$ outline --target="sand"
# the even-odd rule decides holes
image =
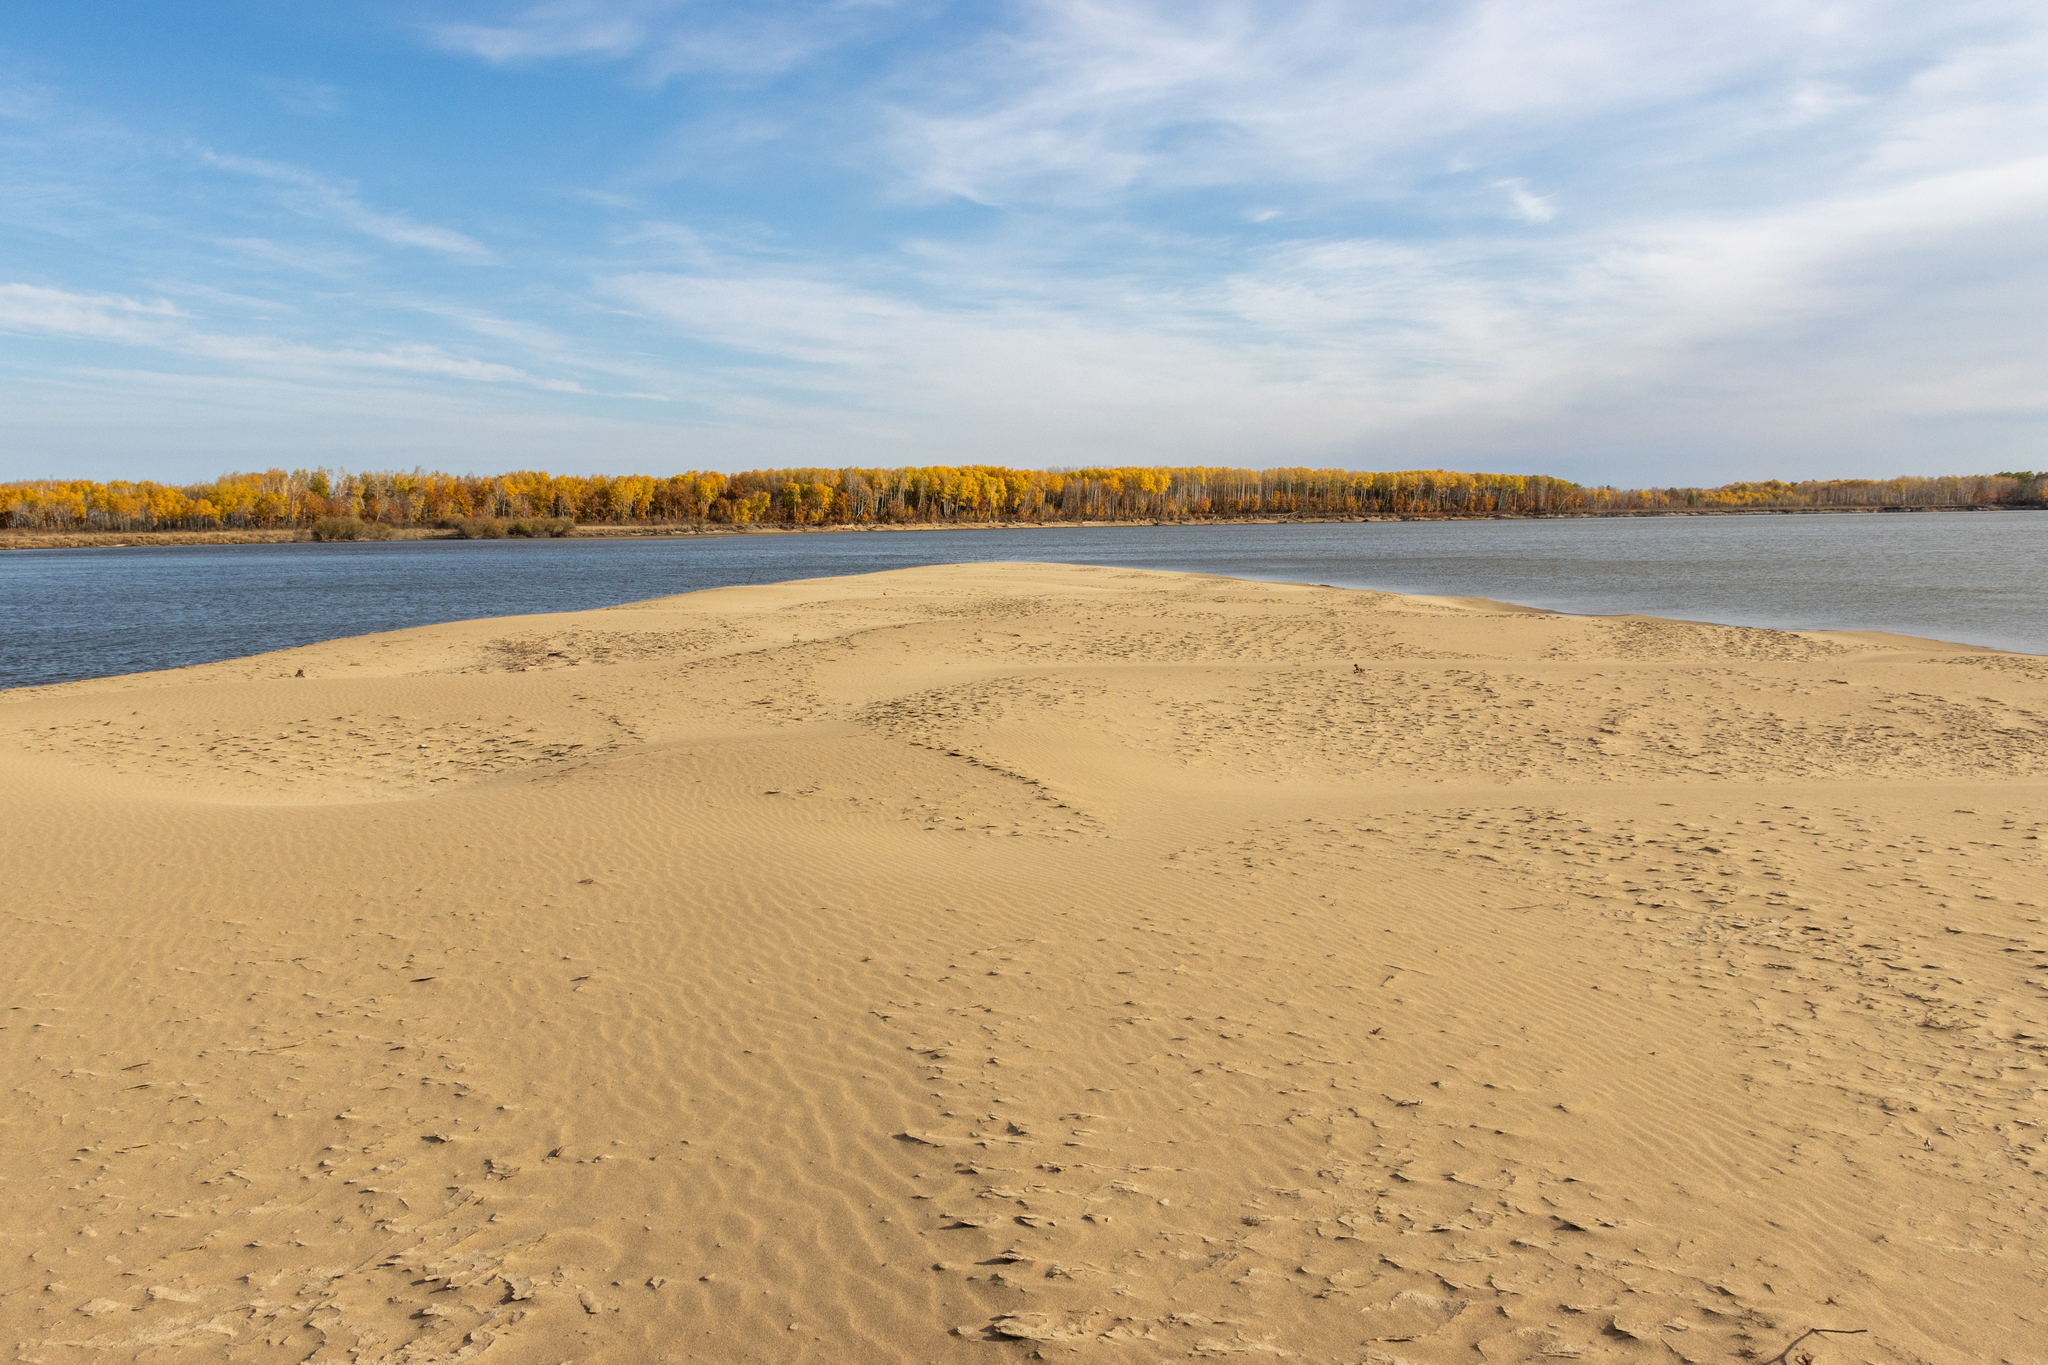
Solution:
[[[3,1341],[20,1361],[743,1362],[1776,1360],[1942,1362],[2048,1360],[2048,926],[2048,661],[1902,637],[1780,632],[1097,568],[990,564],[712,591],[601,611],[468,622],[351,639],[203,667],[0,694],[6,956]]]

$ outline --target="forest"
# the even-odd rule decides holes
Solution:
[[[305,469],[226,474],[198,485],[37,479],[0,484],[0,528],[57,531],[201,530],[314,527],[343,517],[371,526],[456,528],[479,519],[562,519],[589,526],[646,524],[773,527],[954,523],[1168,521],[1287,517],[1443,518],[1614,515],[1700,511],[2040,507],[2048,504],[2048,471],[2009,471],[1985,475],[1733,483],[1711,488],[1622,488],[1582,485],[1555,477],[1428,470],[1365,472],[1310,468],[1122,467],[1040,470],[975,465],[889,468],[800,468],[651,475],[554,475],[532,470],[493,475]]]

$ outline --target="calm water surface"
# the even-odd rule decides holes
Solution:
[[[345,636],[464,618],[585,609],[706,588],[966,561],[1033,560],[1204,572],[1246,578],[1500,599],[1575,613],[1632,613],[1795,629],[1876,629],[2048,655],[2048,513],[2002,512],[1266,526],[1214,526],[679,537],[642,541],[445,541],[0,552],[0,688],[206,662]]]

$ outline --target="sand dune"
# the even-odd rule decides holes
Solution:
[[[723,590],[593,612],[440,625],[183,670],[0,694],[7,932],[4,1335],[20,1361],[1174,1361],[1771,1360],[1809,1327],[1792,1360],[1939,1362],[2048,1360],[2048,911],[2048,660],[1888,636],[1773,632],[1121,570],[997,564]]]

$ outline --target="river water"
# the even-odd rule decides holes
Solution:
[[[1100,564],[1438,595],[1487,597],[1574,613],[1637,614],[1793,629],[1872,629],[2048,655],[2048,513],[2007,512],[1015,529],[670,537],[649,540],[435,541],[0,552],[0,688],[200,663],[350,635],[466,618],[585,609],[706,588],[957,562],[1019,560]]]

